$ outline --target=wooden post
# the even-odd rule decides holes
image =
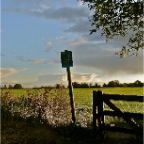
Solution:
[[[98,120],[100,133],[103,135],[105,123],[104,122],[103,106],[103,95],[102,91],[98,91],[97,93],[98,97]]]
[[[69,92],[70,98],[71,110],[72,116],[72,120],[75,124],[76,118],[75,105],[74,100],[73,89],[71,77],[70,67],[67,67],[67,71],[68,81]]]
[[[96,124],[96,91],[93,91],[93,124],[94,136],[96,133],[96,129],[97,131]]]

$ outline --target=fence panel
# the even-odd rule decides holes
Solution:
[[[138,134],[143,134],[143,128],[142,128],[135,122],[133,118],[136,118],[142,120],[144,115],[141,113],[136,113],[124,112],[120,110],[117,106],[113,104],[110,100],[118,100],[132,102],[133,101],[139,102],[143,102],[144,96],[127,95],[109,94],[104,94],[100,91],[93,91],[93,127],[95,132],[99,130],[100,132],[104,132],[106,130],[111,130],[127,132]],[[126,122],[127,123],[131,126],[131,129],[124,128],[118,127],[114,127],[106,126],[105,124],[104,117],[105,115],[110,116],[115,116],[122,117]],[[105,110],[103,108],[103,103],[104,103],[110,107],[113,111]],[[96,121],[97,119],[98,123],[96,123]]]

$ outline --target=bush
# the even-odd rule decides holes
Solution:
[[[22,88],[21,84],[15,84],[13,88],[14,89],[22,89]]]

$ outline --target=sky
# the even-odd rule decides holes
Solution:
[[[90,35],[91,24],[89,18],[92,12],[87,8],[87,4],[82,5],[81,1],[75,0],[1,0],[1,27],[0,31],[1,35],[1,50],[0,54],[1,58],[1,85],[7,84],[5,85],[20,83],[24,87],[30,87],[54,85],[57,83],[62,84],[67,84],[67,75],[66,68],[62,68],[61,59],[61,52],[67,50],[72,51],[73,59],[73,67],[71,67],[72,81],[103,84],[113,80],[118,80],[122,83],[127,82],[125,83],[133,82],[137,80],[144,82],[143,67],[143,50],[139,51],[138,56],[129,56],[121,58],[114,53],[119,52],[124,44],[125,46],[131,33],[130,31],[126,37],[120,37],[106,42],[105,36],[101,37],[101,30],[94,34]]]

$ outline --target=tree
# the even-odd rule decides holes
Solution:
[[[91,82],[89,87],[92,88],[99,88],[101,86],[97,83],[94,83],[93,85]]]
[[[57,84],[56,83],[55,88],[60,89],[61,88],[65,88],[65,86],[61,84]]]
[[[134,82],[134,86],[138,87],[142,87],[143,85],[143,83],[141,81],[137,80]]]
[[[14,86],[10,85],[9,84],[8,89],[12,89],[13,87]]]
[[[72,84],[74,89],[75,88],[79,88],[80,86],[80,84],[76,82],[74,82]]]
[[[117,80],[113,80],[115,81],[110,81],[107,86],[110,87],[119,87],[120,85],[119,81]]]
[[[91,18],[90,19],[91,24],[94,28],[90,30],[90,34],[92,34],[98,31],[98,30],[102,30],[102,35],[105,35],[106,39],[107,40],[112,39],[117,36],[121,36],[125,37],[128,32],[131,31],[134,33],[131,35],[127,44],[128,48],[125,47],[127,46],[123,46],[122,50],[118,53],[121,57],[130,53],[135,54],[137,54],[137,51],[143,48],[144,44],[143,37],[144,32],[143,27],[143,0],[81,0],[84,2],[88,2],[88,8],[92,11],[94,12]]]
[[[107,83],[106,85],[104,82],[103,87],[107,87]]]
[[[6,89],[7,89],[7,86],[5,84],[3,88]]]
[[[13,88],[14,89],[22,89],[22,85],[20,84],[15,84]]]

